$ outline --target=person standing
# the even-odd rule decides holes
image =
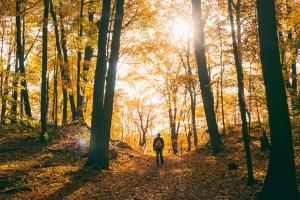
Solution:
[[[160,159],[160,163],[163,164],[164,162],[163,156],[162,154],[164,146],[164,141],[162,137],[161,139],[160,135],[162,134],[158,133],[156,138],[154,139],[153,144],[153,148],[155,152],[156,150],[156,163],[158,167],[159,165],[159,161]]]

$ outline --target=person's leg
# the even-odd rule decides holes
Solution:
[[[158,167],[159,165],[159,150],[156,150],[156,163]]]
[[[162,156],[163,150],[161,148],[160,153],[160,160],[162,165],[164,163],[163,154]]]

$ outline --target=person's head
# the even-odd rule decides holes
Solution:
[[[156,135],[159,137],[162,135],[159,133]]]

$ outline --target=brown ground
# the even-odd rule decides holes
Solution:
[[[211,200],[239,199],[243,200],[250,199],[257,199],[265,176],[268,163],[268,151],[261,153],[259,142],[260,131],[251,136],[251,146],[254,175],[258,183],[252,186],[247,186],[247,170],[245,160],[245,154],[240,132],[232,129],[229,134],[222,138],[224,145],[223,150],[215,156],[211,156],[211,150],[207,147],[203,146],[189,153],[179,156],[165,156],[165,163],[157,167],[155,163],[155,157],[148,155],[143,155],[123,143],[116,141],[112,142],[111,146],[118,154],[117,159],[110,162],[110,170],[99,171],[83,167],[86,160],[86,150],[77,148],[77,144],[72,137],[65,135],[63,140],[57,140],[52,144],[40,144],[36,139],[30,139],[16,132],[13,136],[8,129],[5,134],[0,132],[0,199],[71,199],[104,199],[148,199],[192,199]],[[234,162],[240,167],[236,170],[228,170],[228,162]],[[299,166],[299,148],[295,146],[296,166]],[[74,130],[85,129],[84,127],[69,127],[66,132],[73,132]],[[297,167],[297,174],[299,174],[299,167]]]

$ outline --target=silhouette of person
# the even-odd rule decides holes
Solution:
[[[164,162],[163,156],[162,154],[164,146],[164,141],[162,137],[161,139],[160,135],[162,134],[158,133],[156,138],[154,139],[153,144],[153,148],[155,152],[156,150],[156,163],[158,167],[159,165],[159,161],[160,159],[160,163],[163,164]]]

